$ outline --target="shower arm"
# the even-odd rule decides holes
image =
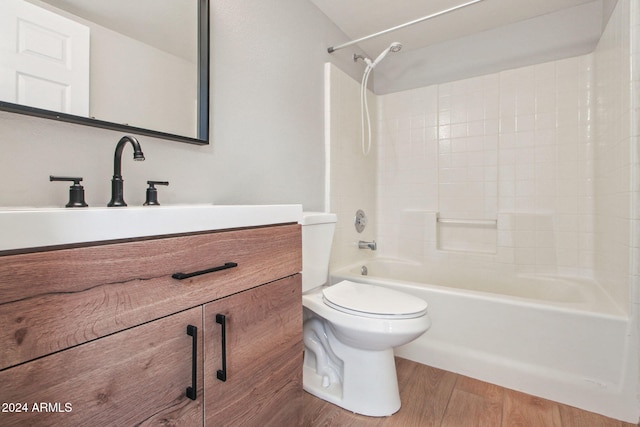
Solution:
[[[335,51],[372,38],[394,31],[419,23],[429,19],[437,17],[445,14],[471,5],[484,0],[473,0],[444,10],[443,10],[394,27],[348,42],[336,46],[332,46],[327,49],[329,53],[333,53]]]

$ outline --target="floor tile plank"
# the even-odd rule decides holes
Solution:
[[[442,370],[402,359],[396,358],[398,372],[408,371],[409,375],[399,374],[399,382],[402,405],[401,409],[391,417],[387,418],[382,425],[386,427],[400,426],[415,427],[439,426],[446,410],[456,379],[456,375]],[[405,375],[408,380],[400,381]]]
[[[497,386],[466,377],[459,376],[457,380],[443,421],[441,426],[450,427],[468,426],[489,427],[501,426],[504,389]]]
[[[560,411],[557,403],[537,397],[528,395],[514,390],[505,390],[505,396],[503,410],[503,427],[561,427],[562,423],[560,415]]]
[[[565,405],[504,388],[467,377],[420,364],[405,359],[397,358],[396,365],[402,406],[398,412],[390,417],[375,418],[354,414],[337,406],[305,393],[303,415],[303,427],[458,427],[484,426],[495,427],[637,427],[633,424],[626,423]]]
[[[587,426],[592,427],[635,427],[635,425],[616,420],[565,405],[559,405],[562,422],[563,427],[583,427]]]

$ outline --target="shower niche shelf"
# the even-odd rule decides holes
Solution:
[[[439,214],[436,216],[437,244],[437,250],[447,251],[486,254],[495,254],[497,250],[497,219],[475,218],[460,218],[446,217]]]

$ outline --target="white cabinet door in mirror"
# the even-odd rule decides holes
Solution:
[[[4,101],[77,115],[87,116],[89,111],[90,31],[88,27],[21,0],[3,0],[3,12],[0,16],[0,99]]]

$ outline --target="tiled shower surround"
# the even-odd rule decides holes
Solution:
[[[381,96],[369,95],[377,126],[372,153],[365,158],[360,151],[359,84],[330,64],[327,68],[330,90],[327,95],[328,209],[340,215],[332,259],[332,268],[352,263],[373,254],[355,249],[357,239],[378,240],[377,256],[401,258],[431,265],[435,280],[443,274],[459,276],[460,281],[483,274],[531,274],[583,276],[596,279],[624,312],[631,313],[633,281],[638,272],[637,249],[638,208],[634,203],[638,189],[637,126],[633,117],[632,93],[639,81],[632,76],[631,65],[638,62],[638,23],[629,21],[638,14],[638,5],[627,0],[620,0],[596,49],[590,54]],[[359,236],[352,228],[352,218],[357,208],[365,208],[371,219],[366,236]]]
[[[523,273],[590,275],[593,269],[594,237],[593,174],[592,107],[595,100],[592,94],[593,54],[384,96],[378,98],[380,123],[378,186],[378,236],[382,253],[440,265],[447,269],[456,265],[474,265],[478,268]]]

